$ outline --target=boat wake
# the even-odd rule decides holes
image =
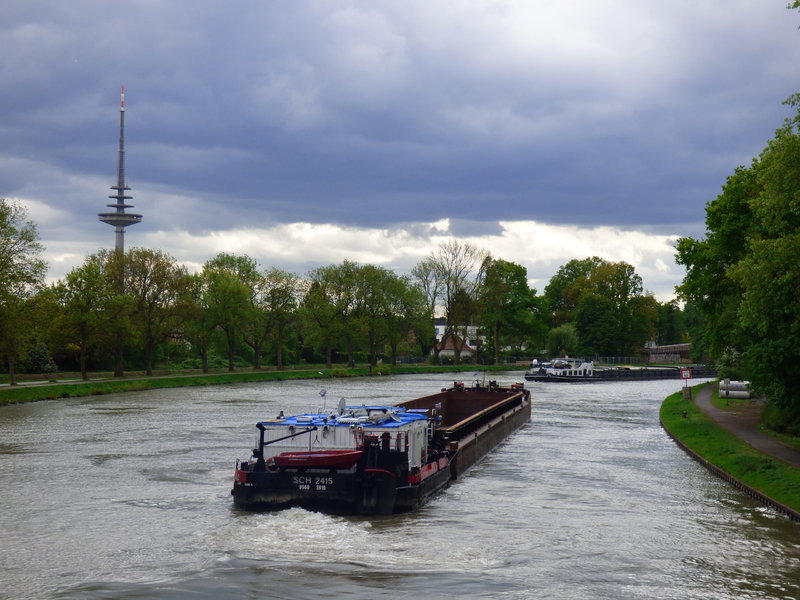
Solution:
[[[487,556],[483,549],[466,545],[439,546],[425,543],[430,538],[418,529],[426,527],[423,521],[401,516],[378,520],[374,523],[367,519],[333,516],[297,508],[269,513],[249,513],[241,515],[225,528],[212,534],[213,549],[240,560],[255,560],[297,565],[314,563],[314,570],[325,569],[326,564],[340,572],[343,565],[372,569],[409,572],[422,570],[434,572],[479,570],[499,566],[500,562]]]

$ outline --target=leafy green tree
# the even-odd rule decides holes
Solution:
[[[341,343],[346,350],[349,364],[353,364],[354,352],[359,348],[366,350],[371,365],[375,365],[388,343],[392,353],[392,362],[396,361],[398,347],[414,333],[432,327],[423,292],[406,277],[400,277],[390,270],[372,265],[361,265],[346,260],[342,264],[321,267],[311,272],[308,286],[300,310],[304,343],[324,350],[327,366],[331,365],[332,348]]]
[[[330,304],[332,324],[329,331],[334,332],[337,338],[343,341],[347,355],[348,365],[354,365],[356,348],[363,333],[360,310],[359,295],[359,266],[352,261],[346,260],[339,265],[332,265],[318,268],[310,273],[311,280],[318,283],[317,290],[325,293]]]
[[[546,343],[549,354],[554,357],[572,354],[578,351],[580,343],[578,334],[574,325],[568,323],[552,329],[548,332]]]
[[[494,364],[500,364],[500,351],[502,347],[509,346],[523,347],[526,340],[530,340],[538,335],[543,338],[544,323],[540,321],[541,316],[536,298],[535,291],[530,289],[527,282],[527,270],[522,266],[512,262],[487,257],[483,267],[484,275],[479,294],[479,319],[488,336],[489,344],[492,351]]]
[[[211,307],[211,301],[208,278],[205,273],[188,275],[187,284],[179,300],[180,312],[182,316],[181,335],[191,346],[200,358],[202,372],[209,373],[209,353],[217,323]]]
[[[126,348],[131,349],[138,341],[138,332],[133,322],[134,308],[134,299],[130,291],[129,264],[124,253],[114,249],[103,249],[87,258],[87,262],[97,262],[109,285],[109,295],[105,300],[103,306],[107,320],[110,343],[110,354],[113,358],[114,377],[123,377],[125,368],[125,354]]]
[[[761,188],[758,178],[759,163],[755,160],[750,168],[740,167],[728,178],[720,195],[706,207],[706,237],[702,241],[684,237],[678,241],[676,261],[686,267],[686,275],[677,289],[679,296],[703,315],[705,327],[693,337],[692,343],[697,342],[698,333],[702,334],[703,344],[712,356],[720,356],[728,347],[741,351],[744,343],[740,332],[738,312],[743,290],[739,282],[730,275],[729,268],[747,255],[747,239],[754,222],[753,205],[759,196]]]
[[[125,253],[126,267],[126,288],[131,296],[133,304],[132,319],[144,350],[147,375],[153,375],[153,359],[156,348],[175,334],[182,318],[179,301],[188,284],[188,274],[185,267],[177,264],[175,259],[161,251],[144,248],[132,248]]]
[[[760,186],[758,198],[752,202],[755,234],[754,241],[764,238],[776,239],[782,237],[794,235],[800,230],[800,170],[796,162],[800,154],[800,117],[797,117],[798,125],[794,126],[789,119],[783,128],[777,130],[775,137],[768,144],[759,159],[758,180]],[[800,115],[800,93],[790,100]]]
[[[648,341],[654,338],[656,331],[657,315],[656,302],[652,295],[645,296],[641,278],[630,264],[623,262],[612,263],[605,261],[593,273],[591,279],[595,292],[610,300],[614,308],[615,318],[615,341],[613,354],[622,356],[634,354]]]
[[[759,195],[751,204],[755,218],[745,256],[728,271],[743,292],[738,309],[739,322],[749,375],[756,388],[766,393],[786,423],[800,433],[800,345],[800,264],[797,259],[800,254],[800,93],[785,102],[795,109],[795,115],[786,121],[760,155],[757,177],[761,187]]]
[[[546,339],[553,318],[547,308],[547,302],[544,296],[537,296],[535,290],[531,289],[533,296],[533,304],[530,311],[524,312],[521,316],[525,323],[519,326],[518,333],[521,337],[511,343],[518,347],[519,345],[520,349],[531,354],[538,354],[546,345]]]
[[[613,332],[608,330],[606,318],[594,324],[584,316],[590,308],[586,307],[578,329],[581,339],[597,352],[624,355],[632,354],[655,335],[657,319],[656,302],[652,296],[644,294],[641,278],[630,264],[623,262],[611,262],[595,256],[581,260],[572,260],[560,269],[545,289],[545,295],[553,312],[555,323],[574,322],[577,317],[577,311],[584,299],[590,295],[599,296],[609,301],[602,313],[611,311],[614,322]],[[594,297],[590,302],[592,313],[600,309],[598,300]],[[592,333],[593,326],[599,329]],[[608,339],[608,335],[613,335],[613,339]]]
[[[589,355],[608,356],[616,356],[619,349],[618,314],[613,301],[606,296],[592,292],[583,296],[575,312],[574,325],[581,343],[582,352]]]
[[[359,268],[358,275],[358,303],[362,326],[366,338],[370,364],[376,367],[379,350],[389,337],[389,328],[392,324],[391,320],[393,301],[401,297],[402,291],[397,276],[392,272],[384,268],[371,265],[364,265]]]
[[[474,327],[477,322],[478,312],[478,306],[477,299],[466,286],[454,290],[450,298],[450,302],[447,306],[447,324],[443,341],[449,338],[452,343],[454,364],[460,364],[462,353],[466,347],[470,338],[470,327]]]
[[[34,223],[28,219],[25,209],[16,203],[0,198],[0,301],[6,300],[9,296],[26,297],[41,286],[47,266],[40,256],[43,248],[39,241],[38,231]]]
[[[263,302],[266,315],[268,338],[272,345],[275,353],[277,369],[283,369],[283,363],[284,349],[292,335],[292,329],[297,318],[298,304],[298,296],[302,294],[302,290],[299,279],[296,275],[277,268],[271,268],[265,272],[262,281]]]
[[[392,283],[392,288],[389,298],[389,311],[386,318],[387,324],[387,344],[389,345],[392,365],[397,365],[398,349],[403,342],[409,342],[411,338],[416,338],[416,341],[430,339],[433,334],[432,317],[423,291],[407,277],[396,277]],[[423,354],[427,354],[428,346],[423,344],[421,348]]]
[[[756,388],[766,394],[785,415],[787,423],[796,424],[800,433],[800,328],[800,269],[797,264],[800,253],[800,233],[755,242],[749,255],[734,267],[732,275],[740,281],[745,290],[739,311],[742,328],[748,340],[745,346],[750,378]]]
[[[254,290],[259,278],[256,262],[251,257],[221,253],[205,263],[203,270],[203,276],[207,282],[208,309],[214,321],[223,332],[225,337],[228,368],[232,373],[235,369],[236,347],[248,318],[252,318]]]
[[[706,341],[707,322],[704,314],[697,306],[695,302],[685,302],[683,310],[683,316],[686,327],[687,338],[691,343],[691,358],[694,362],[701,363],[709,363],[711,359],[708,350],[708,345]]]
[[[322,270],[317,270],[311,276],[316,278],[311,280],[306,293],[301,304],[300,313],[301,326],[304,344],[308,346],[317,347],[321,349],[325,357],[326,368],[332,368],[332,353],[339,329],[339,324],[335,318],[336,308],[328,292],[329,283],[326,279]]]
[[[800,359],[800,271],[797,260],[800,249],[800,95],[794,95],[785,102],[794,108],[794,115],[786,121],[749,169],[741,167],[729,178],[720,196],[706,208],[707,235],[704,240],[681,239],[678,246],[678,260],[687,267],[687,273],[678,291],[698,308],[706,323],[704,340],[712,357],[727,368],[737,368],[731,361],[732,357],[742,357],[740,366],[757,389],[767,395],[771,426],[800,433],[800,373],[796,367]]]
[[[687,325],[686,325],[683,312],[675,299],[665,303],[658,303],[657,307],[658,319],[657,317],[658,327],[656,341],[658,345],[669,345],[685,343],[687,334]]]
[[[552,315],[554,327],[570,321],[583,295],[593,290],[590,281],[590,277],[605,261],[599,257],[593,256],[582,260],[575,259],[571,260],[559,268],[555,275],[551,278],[544,290],[544,295]]]
[[[633,298],[643,295],[643,285],[641,277],[637,275],[633,266],[624,262],[613,263],[603,260],[592,272],[590,278],[591,286],[594,291],[610,300],[618,312],[626,307]]]
[[[30,333],[34,323],[31,318],[31,314],[29,310],[29,298],[8,294],[0,304],[0,355],[5,361],[10,385],[16,385],[17,381],[18,364],[24,357],[34,341]]]
[[[42,285],[47,264],[40,258],[42,247],[38,240],[38,234],[35,224],[27,219],[27,213],[20,205],[0,198],[0,356],[6,361],[10,385],[16,384],[17,363],[23,356],[29,344],[33,341],[30,334],[34,326],[30,319],[31,313],[27,309],[27,302],[35,291]]]
[[[79,366],[82,379],[88,380],[87,360],[91,352],[105,342],[112,333],[113,319],[111,308],[116,292],[112,281],[108,278],[103,265],[96,255],[87,258],[84,264],[71,270],[64,279],[54,286],[54,292],[58,300],[61,310],[56,322],[61,342],[67,347],[77,349]]]
[[[269,296],[264,274],[256,271],[247,277],[246,285],[248,297],[241,314],[240,332],[242,341],[253,351],[253,370],[261,369],[261,362],[264,348],[268,341],[270,329],[268,310]]]
[[[657,334],[658,314],[658,303],[651,294],[636,296],[630,299],[627,308],[629,316],[628,325],[625,329],[625,336],[622,355],[634,355],[646,342],[654,340]]]

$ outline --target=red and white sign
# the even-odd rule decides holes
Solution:
[[[688,368],[686,369],[682,369],[680,370],[681,378],[684,379],[691,379],[692,377],[692,369]]]

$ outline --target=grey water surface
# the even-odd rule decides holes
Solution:
[[[233,509],[230,494],[235,459],[247,457],[256,437],[255,422],[278,414],[334,407],[341,396],[351,403],[390,403],[435,392],[459,375],[437,375],[275,382],[164,390],[41,402],[0,408],[0,598],[216,599],[423,598],[579,599],[800,598],[800,525],[759,505],[704,470],[681,451],[658,426],[658,409],[663,398],[680,389],[681,381],[626,382],[587,384],[533,384],[533,419],[431,503],[415,513],[381,518],[343,518],[297,510],[257,514]],[[502,383],[522,382],[522,371],[491,375]]]

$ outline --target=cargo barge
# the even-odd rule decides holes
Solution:
[[[467,385],[459,381],[435,394],[389,406],[377,405],[348,406],[342,401],[336,411],[283,417],[257,423],[258,441],[249,459],[237,461],[232,492],[234,505],[245,510],[279,510],[297,507],[332,514],[374,515],[408,512],[424,504],[531,418],[531,393],[521,384],[503,387],[491,382]]]
[[[559,358],[549,362],[532,364],[530,370],[525,373],[524,377],[526,381],[545,383],[554,382],[569,383],[613,381],[633,381],[667,379],[688,379],[716,377],[716,369],[701,365],[637,367],[595,367],[593,361],[586,361],[574,358]]]

